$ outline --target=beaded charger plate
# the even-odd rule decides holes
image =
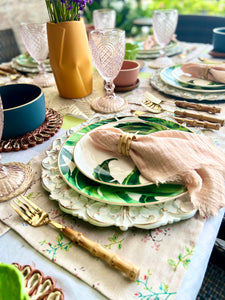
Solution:
[[[182,186],[175,185],[177,189],[174,193],[174,187],[170,186],[174,195],[171,200],[165,200],[165,194],[163,195],[165,201],[157,201],[151,196],[152,201],[148,203],[144,201],[138,204],[128,205],[123,199],[123,205],[119,205],[115,202],[114,204],[96,200],[77,191],[62,175],[58,165],[58,160],[67,146],[67,155],[64,159],[64,170],[69,177],[68,178],[73,181],[78,170],[73,160],[73,155],[74,141],[69,138],[76,137],[77,141],[89,131],[110,121],[112,122],[133,120],[133,117],[118,117],[105,120],[103,119],[94,123],[85,122],[76,132],[77,127],[68,131],[67,134],[53,142],[51,149],[46,152],[47,156],[42,162],[42,182],[43,186],[50,194],[50,199],[58,201],[60,209],[67,213],[80,218],[94,225],[102,227],[111,226],[117,226],[122,230],[126,230],[132,226],[140,228],[149,229],[191,218],[196,212],[191,203],[187,194]],[[138,117],[136,120],[161,124],[171,129],[178,129],[188,131],[188,129],[174,122],[156,118],[144,117]],[[86,180],[91,181],[95,189],[99,184],[87,178]],[[160,191],[168,193],[168,184]],[[156,196],[155,186],[151,184],[151,190],[153,186],[154,195]],[[111,187],[113,192],[116,187]],[[88,186],[86,190],[92,190]],[[110,196],[109,192],[105,197]],[[109,186],[106,190],[108,193]],[[139,196],[141,198],[141,191]]]

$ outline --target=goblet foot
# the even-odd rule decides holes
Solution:
[[[31,167],[28,165],[21,163],[11,162],[13,163],[0,164],[0,201],[5,201],[17,196],[21,194],[24,190],[28,188],[31,182],[33,177],[33,173]]]
[[[118,95],[112,96],[105,95],[105,96],[97,98],[92,101],[91,106],[95,111],[102,113],[115,113],[120,111],[124,109],[127,105],[127,101]]]
[[[41,73],[43,74],[39,74],[35,76],[33,80],[34,84],[35,84],[41,87],[46,87],[53,86],[55,84],[55,80],[53,74],[47,73]]]
[[[158,57],[158,58],[154,60],[149,63],[149,67],[154,69],[158,69],[168,67],[172,65],[173,65],[173,61],[168,57],[166,56],[164,57]]]

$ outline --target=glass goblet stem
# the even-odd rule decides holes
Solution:
[[[115,95],[114,91],[115,85],[112,80],[110,81],[106,81],[105,85],[106,95],[106,96],[111,97],[109,96],[114,97],[115,97]]]
[[[42,60],[42,62],[38,62],[38,70],[40,75],[46,74],[46,71],[45,64]]]

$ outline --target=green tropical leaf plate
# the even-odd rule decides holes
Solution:
[[[193,87],[193,83],[186,82],[186,83],[179,82],[174,76],[173,73],[175,69],[176,71],[177,66],[176,65],[174,66],[167,67],[160,72],[160,77],[163,82],[171,86],[181,90],[195,92],[208,93],[212,93],[225,92],[225,85],[221,85],[219,88],[218,86],[213,89],[208,86],[200,86],[194,85]]]
[[[74,160],[77,167],[84,175],[91,179],[100,183],[103,183],[108,185],[124,187],[137,187],[152,184],[142,176],[134,164],[130,157],[123,156],[119,154],[116,154],[99,149],[96,148],[91,141],[89,135],[94,130],[92,130],[82,137],[76,144],[74,150]],[[103,125],[99,128],[120,128],[122,131],[137,134],[135,133],[146,135],[151,133],[169,129],[165,126],[151,122],[147,123],[138,119],[138,122],[135,121],[115,122]]]
[[[74,160],[76,146],[82,138],[89,134],[93,130],[100,127],[113,127],[120,128],[125,131],[134,132],[139,132],[139,134],[147,134],[158,131],[171,129],[175,130],[190,131],[186,127],[174,122],[158,118],[146,117],[117,117],[115,118],[105,119],[89,125],[82,128],[70,136],[63,145],[60,151],[58,159],[58,165],[61,176],[71,188],[91,199],[107,203],[126,206],[133,205],[154,204],[170,200],[186,192],[186,188],[180,184],[163,184],[157,185],[150,183],[143,185],[139,183],[140,179],[140,174],[136,167],[133,165],[128,173],[122,181],[123,185],[117,183],[117,178],[114,178],[110,172],[109,164],[115,159],[112,157],[103,161],[95,167],[94,174],[99,178],[94,180],[93,180],[84,175],[78,168]],[[86,157],[86,164],[89,165],[89,157]],[[105,170],[105,173],[99,172],[99,170]],[[105,182],[103,184],[102,182],[104,178]],[[88,144],[83,145],[88,147]]]

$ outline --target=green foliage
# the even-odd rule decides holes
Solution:
[[[199,1],[193,0],[162,0],[158,1],[150,0],[148,5],[145,11],[145,13],[149,15],[150,10],[151,11],[150,15],[152,15],[152,12],[156,9],[169,8],[173,8],[178,9],[179,13],[182,14],[199,14],[216,15],[220,15],[224,16],[225,8],[225,0],[197,0]]]
[[[128,37],[140,33],[140,27],[133,26],[133,20],[142,17],[152,17],[153,11],[156,9],[169,8],[173,8],[178,9],[180,14],[201,14],[223,16],[225,15],[225,0],[163,0],[147,0],[149,1],[133,0],[94,0],[94,2],[90,5],[87,4],[84,14],[87,23],[92,23],[92,14],[94,9],[105,8],[112,8],[116,10],[117,15],[116,22],[116,27],[126,30],[126,36]],[[144,5],[146,1],[147,5]]]
[[[50,21],[53,23],[58,23],[68,21],[79,21],[80,19],[80,13],[83,12],[87,3],[91,4],[93,0],[53,0],[55,1],[49,0],[45,0],[46,5]]]

